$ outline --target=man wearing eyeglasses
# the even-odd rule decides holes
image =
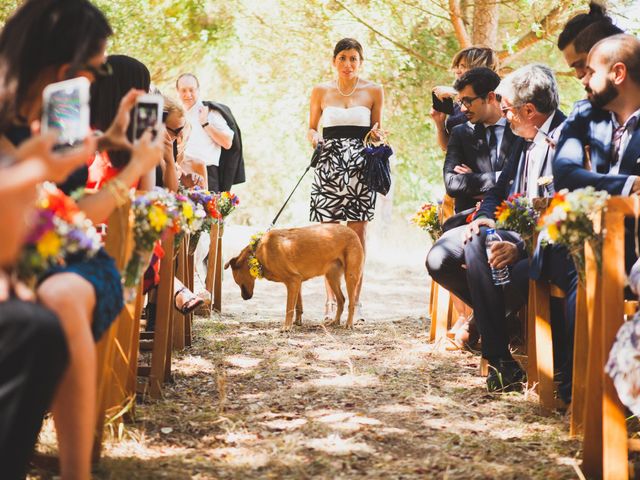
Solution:
[[[494,91],[500,82],[499,76],[489,68],[480,67],[469,70],[455,82],[454,87],[458,93],[458,102],[468,122],[453,129],[449,141],[443,170],[445,186],[448,194],[455,199],[455,209],[456,213],[472,208],[495,183],[514,142],[515,138],[501,112],[499,102]]]
[[[544,278],[565,291],[569,290],[569,278],[566,271],[574,269],[566,250],[550,248],[536,251],[531,264],[522,237],[514,231],[497,230],[502,241],[493,243],[488,251],[486,243],[486,230],[496,228],[496,211],[499,205],[511,195],[518,194],[532,200],[539,197],[547,197],[553,195],[552,162],[556,145],[565,116],[558,108],[559,98],[556,80],[550,68],[539,64],[532,64],[520,68],[506,77],[495,91],[501,98],[501,110],[510,123],[513,132],[527,142],[522,150],[508,158],[496,185],[487,193],[475,218],[466,228],[464,254],[467,267],[467,293],[471,299],[482,338],[482,353],[491,366],[486,383],[489,391],[502,391],[521,390],[526,376],[519,364],[511,357],[506,310],[515,311],[527,301],[529,277]],[[554,338],[556,365],[570,371],[563,378],[563,399],[568,401],[571,390],[570,364],[567,366],[568,344],[567,334],[570,328],[566,325],[562,302],[556,302],[552,307],[552,325]],[[490,266],[498,270],[508,266],[511,271],[511,282],[502,288],[493,284]]]

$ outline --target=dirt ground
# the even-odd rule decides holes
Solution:
[[[244,302],[229,275],[224,279],[222,315],[196,319],[193,347],[174,355],[173,383],[167,386],[164,400],[145,399],[136,406],[136,421],[107,442],[104,457],[94,477],[100,479],[343,479],[354,478],[383,479],[576,479],[580,443],[568,437],[568,423],[562,415],[542,416],[534,394],[488,394],[478,373],[478,357],[469,353],[440,351],[426,341],[428,280],[423,264],[425,250],[409,243],[402,254],[391,259],[375,241],[367,267],[363,297],[367,321],[351,331],[321,326],[325,288],[319,278],[303,285],[305,305],[304,325],[285,335],[278,331],[284,314],[285,286],[264,281],[257,283],[254,299]]]

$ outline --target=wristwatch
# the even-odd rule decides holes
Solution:
[[[209,122],[208,121],[203,124],[201,126],[203,129],[208,126],[209,126]]]

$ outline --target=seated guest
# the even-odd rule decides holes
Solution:
[[[469,121],[452,129],[447,149],[443,171],[446,192],[455,199],[455,211],[460,212],[474,207],[487,191],[494,186],[515,138],[500,110],[500,105],[494,91],[500,82],[499,76],[489,68],[477,68],[470,70],[454,83],[454,87],[458,93],[460,108]]]
[[[0,353],[0,461],[0,469],[3,478],[12,479],[24,478],[29,460],[32,454],[44,415],[49,408],[57,386],[67,365],[68,350],[61,324],[52,312],[33,302],[33,295],[25,288],[15,283],[7,272],[14,263],[28,228],[28,217],[35,203],[36,183],[63,178],[84,162],[92,146],[64,156],[52,154],[54,135],[34,136],[22,146],[9,161],[17,161],[13,165],[0,168],[0,222],[6,226],[0,238]]]
[[[602,40],[593,47],[587,59],[586,74],[582,79],[588,99],[578,102],[567,121],[559,140],[553,167],[555,189],[567,188],[571,190],[591,186],[599,190],[605,190],[612,195],[628,195],[640,192],[640,129],[640,40],[631,35],[619,34]],[[635,260],[633,245],[633,231],[629,230],[627,234],[626,263],[628,272]],[[588,152],[590,158],[591,170],[582,168]]]
[[[88,0],[62,2],[55,0],[25,1],[7,22],[0,34],[0,88],[3,100],[0,106],[0,134],[4,136],[2,149],[10,154],[31,136],[31,125],[42,116],[42,91],[49,84],[82,75],[90,81],[109,73],[104,63],[106,42],[112,31],[104,15]],[[69,352],[69,362],[53,402],[52,411],[57,432],[62,478],[90,479],[90,463],[96,419],[97,369],[96,342],[116,318],[123,305],[121,278],[113,260],[103,249],[95,255],[90,258],[70,258],[67,265],[53,267],[41,278],[37,291],[38,299],[58,316],[63,328]],[[107,188],[79,200],[79,206],[91,221],[102,222],[119,205],[126,201],[130,186],[160,161],[162,150],[160,145],[152,143],[150,133],[146,131],[138,144],[132,146],[126,136],[130,112],[140,92],[132,91],[121,101],[114,123],[96,140],[101,149],[127,148],[132,150],[132,159],[118,175],[107,183]],[[71,174],[61,187],[62,191],[69,192],[85,186],[89,170],[86,166]]]
[[[611,23],[611,18],[606,16],[604,7],[600,3],[591,2],[589,5],[589,12],[576,15],[568,21],[561,32],[558,37],[557,45],[569,67],[574,69],[577,78],[581,79],[585,74],[586,59],[589,49],[582,49],[577,52],[575,42],[576,38],[581,32],[592,24],[606,22]]]
[[[185,151],[192,128],[186,118],[186,113],[181,104],[169,97],[164,96],[164,110],[166,131],[164,141],[165,148],[161,165],[163,186],[173,191],[177,191],[180,184],[188,189],[197,186],[207,189],[207,172],[205,163],[194,158],[187,156]]]
[[[451,67],[456,81],[472,68],[485,67],[497,72],[499,65],[497,53],[487,47],[473,46],[458,51],[452,60]],[[453,114],[449,115],[432,109],[430,114],[435,123],[437,141],[442,150],[446,152],[452,129],[457,126],[467,122],[467,117],[461,110],[458,102],[453,102]],[[453,303],[459,317],[452,327],[449,333],[453,335],[456,346],[461,347],[467,342],[476,343],[472,340],[478,336],[474,330],[474,338],[470,338],[469,328],[472,323],[471,311],[461,300],[454,296]],[[451,99],[457,96],[457,90],[451,86],[435,86],[433,92],[440,100]],[[454,199],[450,196],[445,194],[442,204],[442,223],[453,215],[454,209]]]
[[[432,249],[427,258],[427,267],[433,279],[453,292],[472,306],[482,339],[482,356],[488,360],[491,367],[487,381],[488,391],[515,390],[521,388],[526,375],[510,354],[506,313],[517,311],[527,298],[529,264],[523,240],[516,232],[498,231],[502,241],[492,245],[488,260],[485,241],[487,228],[495,228],[495,211],[498,205],[511,194],[519,193],[531,198],[548,195],[548,189],[539,187],[537,179],[549,172],[553,143],[546,141],[548,135],[552,138],[565,117],[558,109],[558,93],[556,81],[550,68],[539,65],[530,65],[517,70],[505,78],[496,91],[502,98],[502,110],[510,122],[513,132],[520,137],[518,146],[513,148],[496,185],[487,193],[473,222],[445,233]],[[501,269],[507,266],[512,266],[510,283],[504,288],[494,285],[490,268]]]
[[[139,90],[148,93],[150,86],[150,72],[144,64],[136,59],[125,55],[112,55],[106,58],[111,71],[110,75],[102,77],[92,84],[90,105],[91,121],[92,127],[99,131],[106,131],[113,122],[117,115],[121,99],[132,89]],[[131,160],[131,151],[119,149],[98,152],[90,166],[87,187],[100,189],[106,183],[120,173]],[[140,190],[149,190],[155,185],[155,170],[150,170],[143,175],[137,183],[133,186]],[[126,132],[129,139],[133,139],[133,122],[130,122]]]
[[[480,198],[493,186],[511,148],[515,143],[520,146],[501,113],[499,103],[493,91],[500,83],[500,79],[496,73],[488,68],[475,68],[466,72],[455,82],[454,87],[459,94],[459,103],[461,112],[468,121],[453,128],[447,149],[443,171],[445,185],[448,195],[455,198],[455,211],[460,214],[456,217],[463,223]],[[462,314],[451,330],[458,346],[467,343],[474,344],[478,337],[473,317]],[[460,305],[456,304],[457,312],[465,312]]]

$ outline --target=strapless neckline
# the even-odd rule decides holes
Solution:
[[[334,108],[340,110],[347,110],[359,108],[363,108],[369,111],[371,111],[371,109],[369,107],[361,105],[357,105],[355,106],[347,107],[331,106],[327,106],[323,109],[326,110],[330,108]]]

